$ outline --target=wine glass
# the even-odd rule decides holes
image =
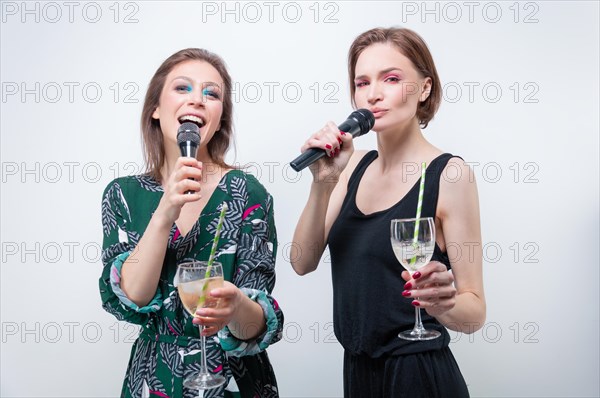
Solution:
[[[391,244],[395,255],[404,268],[409,272],[411,276],[419,269],[429,263],[433,254],[435,243],[435,224],[432,217],[424,218],[398,219],[391,220]],[[420,308],[415,306],[415,324],[412,330],[404,331],[399,333],[398,337],[402,339],[414,341],[429,340],[439,337],[441,333],[434,330],[426,330],[423,325],[421,319]]]
[[[223,286],[223,273],[221,264],[214,261],[210,267],[207,261],[192,261],[178,265],[175,281],[181,301],[187,312],[196,317],[197,308],[212,307],[218,306],[218,299],[209,296],[209,292],[213,289],[218,288]],[[207,368],[206,351],[206,337],[201,334],[201,351],[202,359],[200,373],[189,377],[184,381],[184,386],[191,389],[205,390],[214,388],[224,384],[226,380],[223,376],[209,373]]]

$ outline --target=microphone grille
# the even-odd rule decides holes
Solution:
[[[361,132],[363,134],[365,134],[372,129],[375,123],[375,119],[373,113],[367,109],[359,109],[353,112],[350,116],[356,120],[359,123]]]
[[[200,136],[199,131],[200,131],[199,127],[195,124],[190,122],[185,122],[181,124],[178,130],[177,136],[177,140],[178,144],[181,144],[189,141],[193,144],[198,145],[200,144]]]

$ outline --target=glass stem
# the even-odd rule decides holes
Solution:
[[[205,328],[205,326],[200,327],[201,348],[202,360],[200,373],[204,373],[204,374],[208,373],[207,367],[206,350],[206,336],[202,334],[202,332]]]
[[[421,318],[420,309],[419,307],[415,307],[415,324],[413,329],[413,333],[421,335],[424,329]]]

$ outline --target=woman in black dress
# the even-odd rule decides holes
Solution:
[[[411,30],[395,28],[387,29],[376,28],[359,35],[350,48],[348,63],[352,101],[355,108],[367,108],[374,114],[377,151],[354,151],[352,137],[339,131],[333,121],[327,124],[304,143],[303,150],[313,147],[323,149],[329,154],[310,167],[314,177],[308,201],[295,230],[294,241],[306,253],[322,253],[328,244],[331,255],[334,301],[334,331],[344,350],[344,392],[346,397],[464,397],[469,395],[466,384],[448,346],[450,339],[446,328],[470,334],[483,326],[486,311],[482,277],[482,252],[477,188],[471,171],[462,159],[442,151],[427,141],[422,132],[434,116],[441,101],[441,86],[431,54],[422,38]],[[432,261],[410,277],[394,256],[390,242],[390,219],[415,217],[422,161],[427,165],[421,217],[435,217],[436,245]],[[398,332],[413,328],[415,306],[422,309],[425,328],[439,330],[443,336],[430,341],[409,341],[398,338]],[[318,265],[319,256],[296,256],[291,265],[301,275],[314,271]]]

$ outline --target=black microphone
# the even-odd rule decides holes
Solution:
[[[196,158],[197,150],[199,146],[200,142],[200,131],[199,127],[195,124],[191,122],[185,122],[181,124],[178,130],[177,136],[177,140],[182,156]]]
[[[351,134],[353,138],[363,135],[370,131],[373,128],[375,121],[374,115],[368,109],[360,109],[351,113],[347,119],[347,120],[337,127],[341,131]],[[319,148],[310,148],[303,153],[291,162],[290,165],[294,170],[298,172],[316,161],[326,155],[326,151]]]
[[[178,130],[177,136],[177,140],[182,156],[196,158],[197,151],[200,144],[200,128],[196,124],[189,122],[185,122],[181,124]],[[186,194],[190,194],[195,192],[190,190],[185,192]]]

